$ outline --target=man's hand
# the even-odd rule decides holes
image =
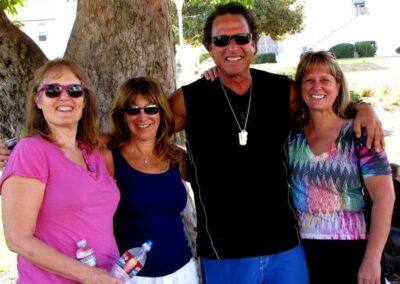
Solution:
[[[354,130],[357,137],[360,138],[362,130],[361,131],[362,126],[367,128],[367,147],[371,148],[373,142],[374,142],[374,146],[377,151],[381,151],[385,146],[383,133],[382,124],[373,108],[369,105],[365,103],[360,103],[357,107],[357,114],[354,121]]]

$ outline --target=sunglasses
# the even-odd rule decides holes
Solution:
[[[239,34],[229,35],[221,35],[213,36],[212,38],[212,42],[215,46],[219,47],[223,47],[228,46],[231,40],[234,39],[237,45],[244,45],[249,43],[252,39],[252,34],[250,33],[237,33]]]
[[[150,104],[143,107],[140,107],[136,105],[129,105],[125,107],[125,112],[129,115],[137,115],[139,114],[141,109],[143,109],[144,113],[148,115],[154,115],[158,113],[160,108],[159,105],[155,104]]]
[[[63,90],[67,91],[70,97],[74,98],[78,98],[82,96],[85,89],[84,85],[78,84],[63,85],[56,83],[54,84],[43,84],[37,87],[36,92],[36,94],[44,90],[45,91],[45,95],[50,98],[55,98],[60,96]]]

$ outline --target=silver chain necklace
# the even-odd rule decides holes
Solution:
[[[246,130],[248,120],[250,109],[251,102],[252,96],[252,85],[251,83],[250,89],[249,100],[246,117],[244,126],[242,129],[241,127],[238,120],[233,108],[231,104],[225,89],[223,85],[221,80],[220,79],[220,83],[225,96],[230,108],[234,118],[240,131],[238,134],[239,138],[239,143],[241,146],[245,146],[247,143],[247,139],[248,133]]]

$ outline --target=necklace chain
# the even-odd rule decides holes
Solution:
[[[252,96],[252,83],[250,86],[250,90],[248,106],[247,111],[244,127],[242,129],[236,115],[229,99],[225,89],[223,85],[221,79],[220,81],[221,87],[223,91],[230,108],[234,118],[237,124],[240,131],[245,131],[246,129],[249,115],[251,102]]]
[[[143,161],[144,164],[148,164],[149,161],[152,155],[153,154],[151,154],[147,156],[146,156],[141,153],[139,152],[141,151],[137,151],[138,153],[141,157],[137,157],[142,160],[143,160]],[[135,153],[135,151],[133,147],[131,147],[130,150],[132,155],[136,154]]]

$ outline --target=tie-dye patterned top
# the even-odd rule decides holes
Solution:
[[[360,160],[360,167],[364,179],[376,175],[390,175],[390,168],[385,151],[379,152],[368,149],[365,145],[366,137],[364,133],[359,144],[355,142],[353,127],[353,120],[346,120],[336,140],[329,151],[316,156],[309,147],[304,133],[300,133],[294,136],[289,136],[288,145],[288,158],[290,173],[289,178],[292,198],[297,215],[301,238],[306,239],[316,239],[349,240],[366,239],[366,224],[363,211],[364,205],[364,200],[357,162],[358,156]]]

